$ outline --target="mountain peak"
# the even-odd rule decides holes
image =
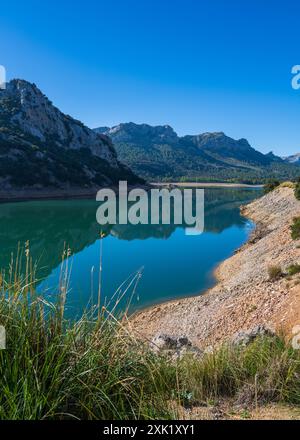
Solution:
[[[224,132],[220,131],[221,132],[205,132],[201,134],[197,135],[199,136],[206,137],[214,137],[218,138],[223,137],[227,137]]]
[[[95,131],[99,133],[103,133],[111,137],[118,142],[135,142],[138,140],[139,144],[145,146],[154,143],[177,143],[179,138],[171,126],[167,125],[152,126],[148,124],[138,124],[131,122],[121,123],[105,131],[103,126],[95,129]]]
[[[42,99],[50,103],[49,99],[45,96],[35,84],[22,79],[13,79],[6,84],[5,94],[10,95],[14,95],[14,98],[20,98],[22,105],[27,98],[32,100],[37,98]]]
[[[90,129],[82,123],[63,113],[44,95],[36,85],[21,79],[14,79],[7,83],[6,89],[0,91],[0,157],[2,173],[0,177],[3,186],[3,173],[8,186],[18,183],[41,186],[45,185],[56,186],[61,184],[62,186],[74,184],[91,186],[116,181],[118,176],[131,180],[138,180],[129,169],[118,162],[117,155],[109,138]],[[30,177],[25,178],[26,172]]]
[[[40,141],[45,142],[55,139],[56,145],[66,148],[76,149],[83,148],[90,148],[93,154],[108,160],[115,161],[116,157],[111,142],[106,136],[100,135],[86,127],[80,122],[63,113],[56,107],[52,103],[41,91],[36,85],[21,79],[14,79],[7,83],[6,89],[0,93],[0,115],[10,119],[11,123],[24,132],[39,139]]]

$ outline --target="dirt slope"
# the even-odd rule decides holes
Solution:
[[[176,336],[185,335],[196,345],[201,348],[205,348],[210,345],[214,346],[232,337],[237,331],[249,329],[258,324],[265,324],[279,332],[283,331],[287,337],[291,338],[293,326],[300,325],[300,275],[295,275],[288,280],[286,276],[276,281],[269,281],[268,270],[269,265],[280,265],[284,271],[290,264],[300,263],[300,241],[292,241],[290,234],[290,227],[293,217],[300,214],[300,202],[295,199],[292,188],[281,187],[253,202],[242,209],[242,214],[256,222],[255,230],[247,243],[236,252],[232,257],[225,261],[218,267],[216,274],[218,281],[217,285],[205,294],[200,296],[173,301],[150,308],[139,313],[131,318],[130,325],[134,333],[145,338],[151,338],[158,333],[165,333]]]

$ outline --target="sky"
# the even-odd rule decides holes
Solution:
[[[8,79],[21,78],[35,83],[57,107],[91,127],[115,125],[122,122],[148,123],[152,125],[171,125],[179,135],[216,131],[222,131],[235,138],[247,138],[253,147],[264,152],[274,151],[277,155],[289,155],[300,151],[300,90],[293,90],[291,68],[300,63],[299,23],[300,17],[300,3],[293,0],[133,0],[38,1],[34,0],[10,1],[0,3],[0,64],[5,66]]]

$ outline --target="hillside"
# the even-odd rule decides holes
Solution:
[[[262,182],[271,177],[282,179],[295,178],[299,173],[299,169],[292,164],[287,163],[271,153],[265,155],[252,148],[246,139],[235,140],[221,132],[179,137],[170,126],[152,126],[145,124],[124,123],[112,128],[102,127],[95,129],[96,132],[107,135],[112,139],[121,161],[128,165],[132,170],[149,181],[174,180],[182,180],[237,181],[251,183]]]
[[[172,301],[152,307],[133,316],[131,326],[138,335],[143,335],[148,340],[158,333],[175,336],[186,335],[196,345],[202,349],[211,345],[216,346],[231,339],[238,331],[251,329],[258,325],[263,325],[276,330],[278,334],[283,333],[289,340],[292,336],[292,328],[300,323],[300,292],[299,275],[295,274],[289,277],[281,276],[275,279],[270,279],[268,271],[271,266],[279,266],[285,274],[289,266],[299,264],[299,240],[292,240],[290,228],[293,217],[300,215],[300,202],[295,197],[292,188],[280,187],[249,204],[242,210],[242,214],[256,222],[256,228],[248,242],[242,247],[230,258],[224,261],[218,268],[216,274],[218,283],[206,294],[195,297]]]
[[[49,100],[35,85],[23,80],[13,80],[8,83],[5,90],[0,90],[0,183],[1,193],[20,190],[23,194],[32,189],[38,193],[46,190],[50,192],[65,190],[73,192],[86,190],[104,185],[116,184],[119,179],[125,179],[132,183],[140,181],[129,169],[118,161],[117,155],[110,139],[104,135],[98,134],[70,116],[64,114],[52,104]]]

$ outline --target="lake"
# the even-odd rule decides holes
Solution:
[[[29,241],[30,250],[33,260],[37,261],[39,282],[37,290],[50,299],[55,298],[60,275],[63,271],[61,263],[63,250],[70,247],[71,255],[68,259],[69,285],[67,305],[67,314],[72,317],[79,316],[88,304],[97,303],[99,276],[100,246],[102,250],[102,262],[101,295],[102,303],[111,307],[118,295],[121,299],[118,308],[124,308],[131,297],[130,311],[168,300],[201,293],[214,284],[213,271],[220,262],[230,256],[245,241],[254,225],[240,215],[239,206],[249,202],[262,194],[261,189],[243,188],[205,188],[205,231],[200,235],[186,235],[183,227],[176,225],[119,225],[106,228],[101,247],[100,226],[96,221],[96,212],[98,205],[94,200],[37,201],[0,204],[0,242],[1,248],[0,267],[8,270],[12,253],[16,255],[18,244],[23,251],[25,242]]]

